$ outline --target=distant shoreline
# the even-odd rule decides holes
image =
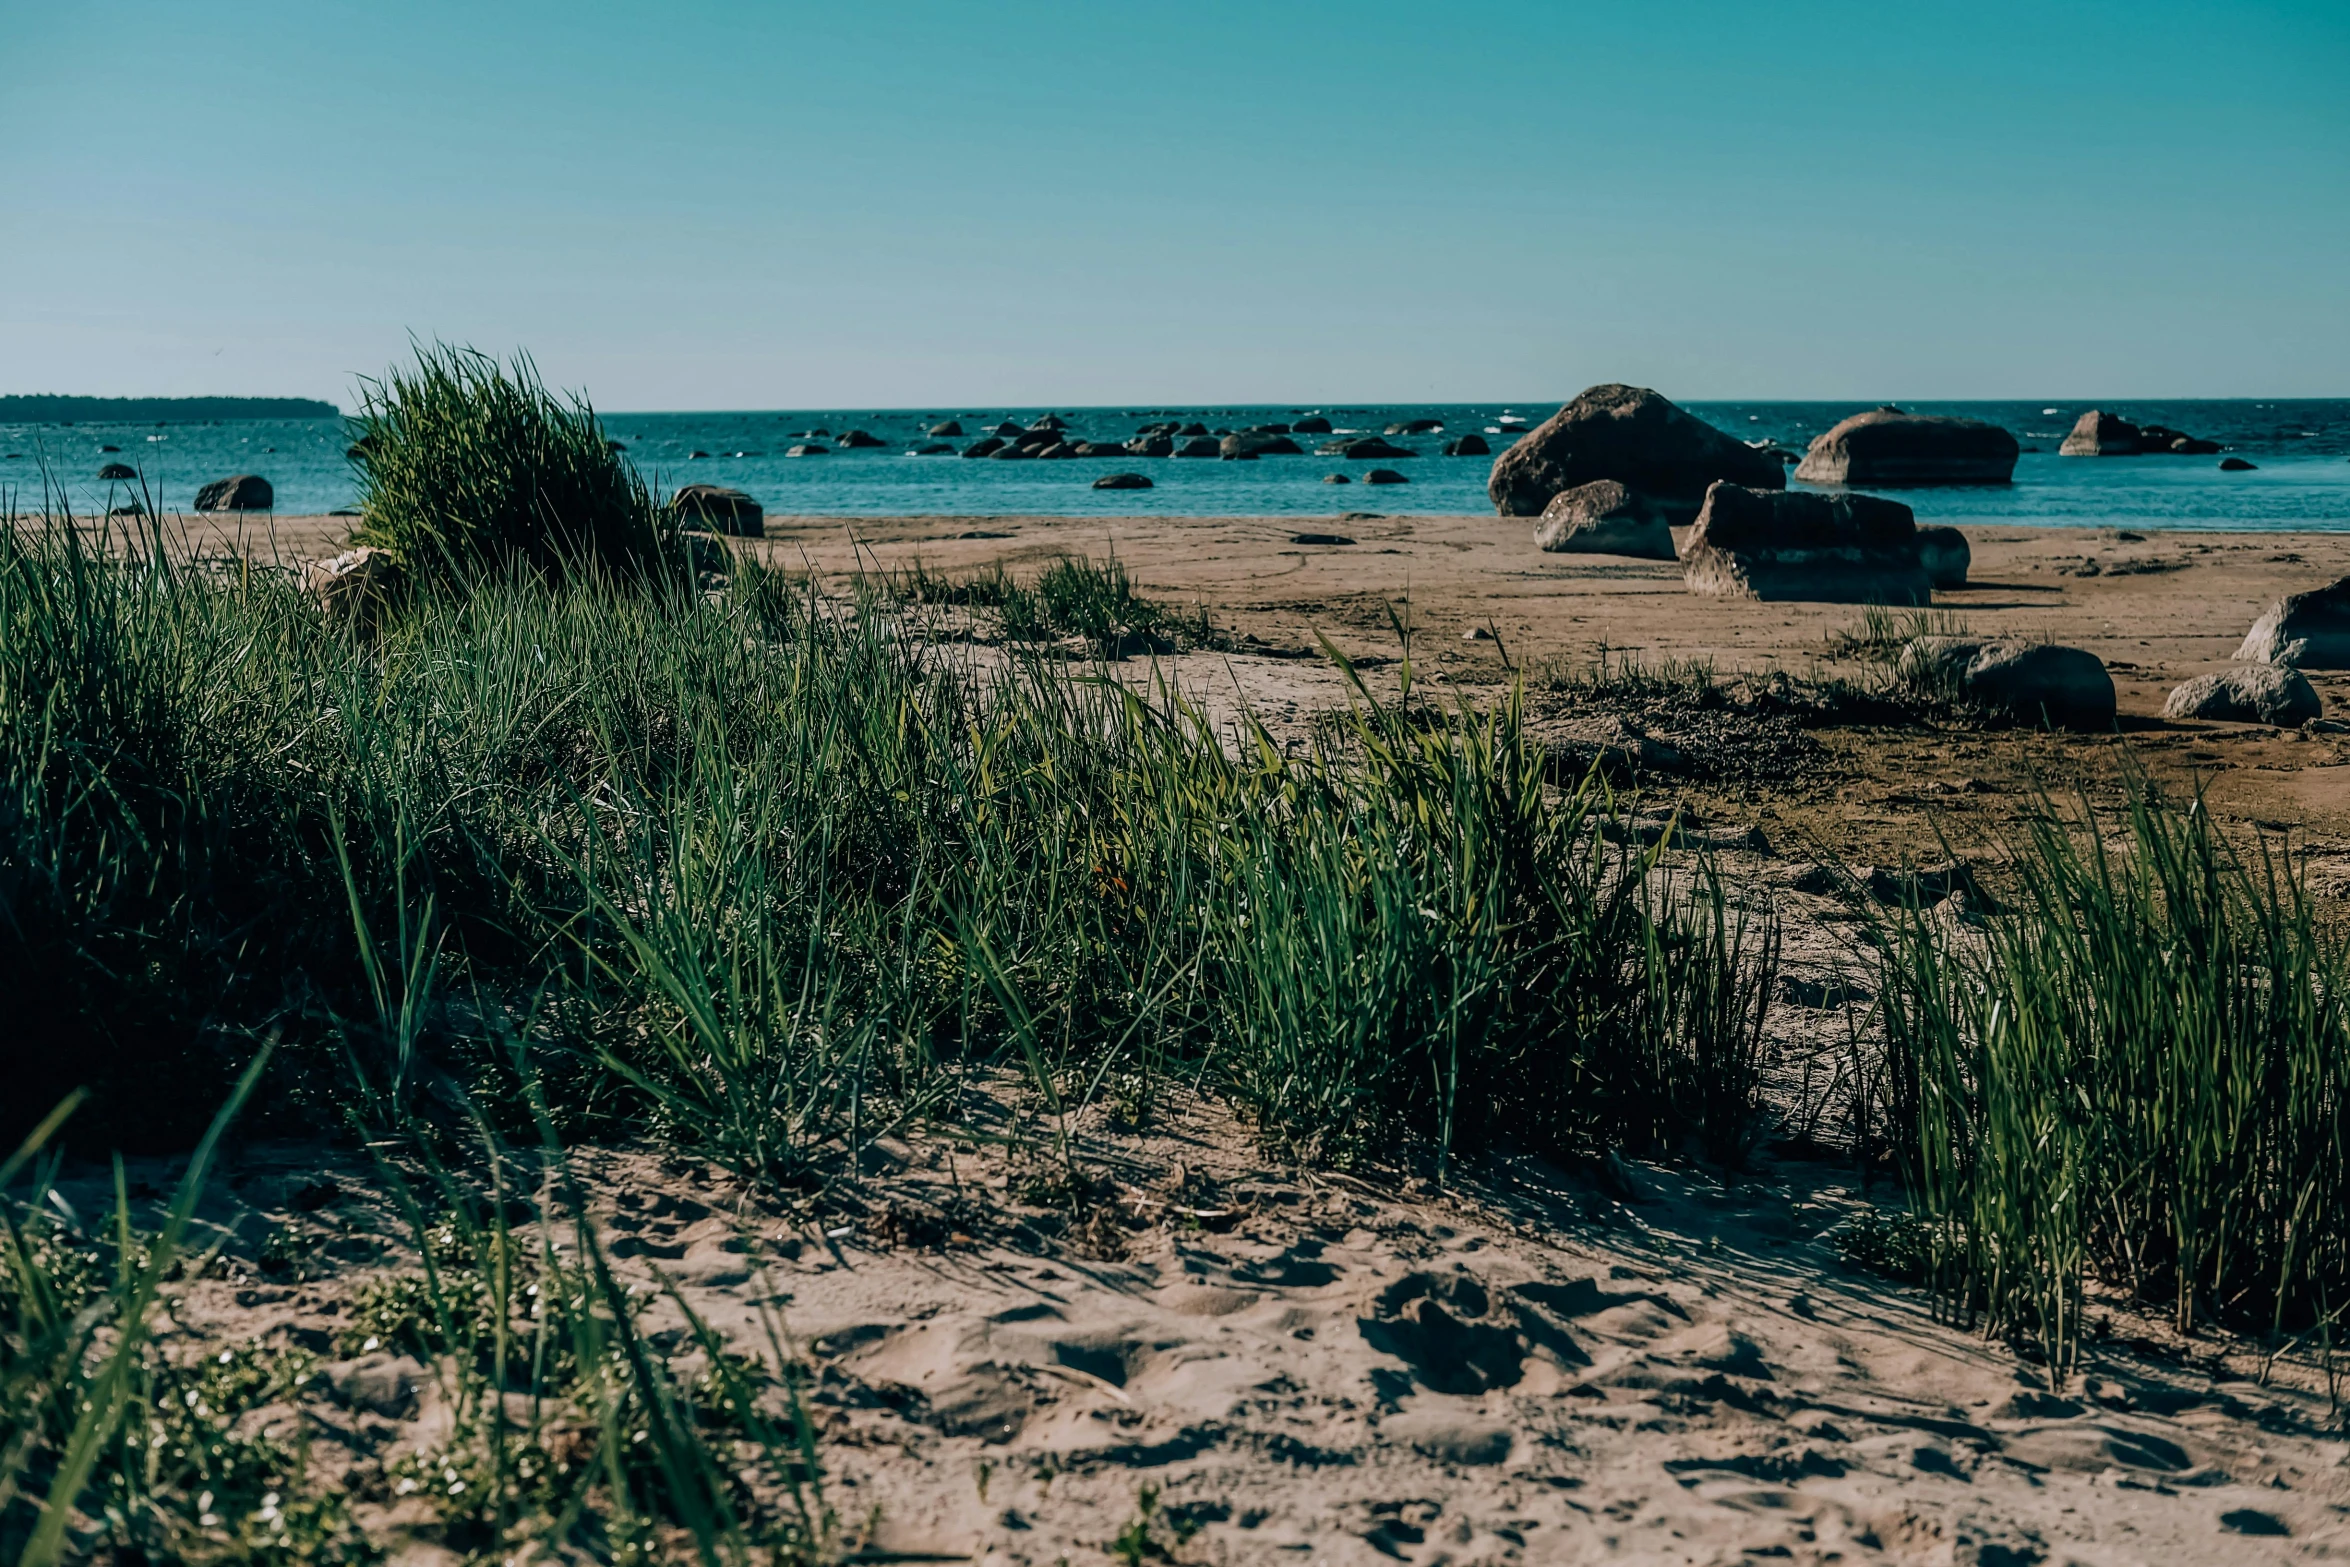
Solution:
[[[0,424],[147,422],[335,418],[343,416],[338,405],[310,398],[210,397],[117,398],[47,394],[0,395]]]

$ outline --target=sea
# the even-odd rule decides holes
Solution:
[[[1448,438],[1479,434],[1495,452],[1556,410],[1555,403],[1075,408],[944,406],[929,409],[603,414],[606,430],[659,492],[700,481],[747,491],[773,516],[1161,515],[1327,516],[1352,510],[1391,515],[1485,513],[1491,458],[1442,456]],[[2011,430],[2024,448],[2011,484],[1899,491],[1921,520],[1958,524],[2254,530],[2350,530],[2350,400],[2036,400],[1901,403],[1913,412],[1977,417]],[[269,479],[280,515],[325,514],[357,506],[360,496],[341,419],[0,426],[0,510],[40,512],[45,488],[83,515],[123,504],[135,486],[98,480],[100,467],[119,462],[138,470],[159,511],[187,510],[204,482],[240,472]],[[964,428],[957,451],[1005,419],[1024,426],[1050,412],[1067,421],[1071,439],[1125,440],[1143,425],[1175,420],[1223,431],[1324,416],[1337,432],[1371,434],[1425,420],[1441,428],[1387,438],[1414,455],[1369,462],[1311,455],[1324,436],[1297,437],[1308,454],[1237,461],[1138,458],[1002,461],[915,454],[935,442],[925,431],[950,419]],[[2078,415],[2091,406],[2215,441],[2253,470],[2222,472],[2220,456],[2060,457],[2056,449]],[[1740,439],[1802,450],[1814,436],[1870,403],[1757,401],[1686,403],[1688,410]],[[790,445],[833,441],[861,429],[883,445],[788,457]],[[1150,490],[1093,490],[1092,480],[1112,471],[1142,471],[1155,481]],[[1396,470],[1409,482],[1368,488],[1361,481],[1373,466]],[[1354,481],[1343,488],[1323,481],[1334,472]]]

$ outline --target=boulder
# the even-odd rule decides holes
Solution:
[[[1171,456],[1174,449],[1174,442],[1168,435],[1159,434],[1137,437],[1125,444],[1125,449],[1132,454],[1158,458]]]
[[[1311,415],[1296,420],[1290,425],[1293,434],[1312,434],[1329,435],[1333,429],[1329,418],[1317,415]]]
[[[1316,450],[1323,455],[1340,455],[1356,461],[1416,457],[1415,451],[1397,446],[1380,437],[1362,437],[1326,443]]]
[[[699,527],[707,531],[736,536],[759,537],[764,535],[764,513],[758,501],[738,490],[709,484],[691,484],[679,488],[671,497],[670,508],[683,527]]]
[[[948,420],[930,426],[926,432],[931,437],[961,437],[966,433],[960,423],[954,420]]]
[[[1016,437],[1024,433],[1023,428],[1015,422],[1010,420],[1003,420],[989,432],[994,436],[1008,438]]]
[[[1365,475],[1364,482],[1371,485],[1387,485],[1409,483],[1408,477],[1396,470],[1384,468],[1375,468]]]
[[[2019,448],[2014,436],[1994,424],[1967,418],[1915,415],[1889,405],[1844,419],[1812,442],[1792,477],[1805,482],[1863,487],[1950,484],[2002,484],[2011,482]]]
[[[2308,680],[2294,668],[2272,664],[2257,664],[2200,676],[2174,688],[2164,707],[2165,718],[2272,724],[2283,727],[2297,727],[2322,715],[2322,701]]]
[[[1441,430],[1444,426],[1441,420],[1426,418],[1419,418],[1390,424],[1385,427],[1384,434],[1391,435],[1422,434]]]
[[[2157,424],[2147,424],[2139,427],[2140,448],[2142,452],[2182,455],[2215,455],[2220,449],[2218,443],[2190,436],[2183,432]]]
[[[1708,491],[1682,555],[1685,585],[1695,594],[1755,599],[1908,604],[1930,603],[1932,585],[1921,562],[1913,513],[1902,503],[1854,493],[1829,495],[1758,488],[1717,481]]]
[[[1054,432],[1065,431],[1068,427],[1066,421],[1056,414],[1048,413],[1031,422],[1028,430],[1043,432],[1047,431]]]
[[[2255,471],[2256,465],[2247,460],[2232,456],[2223,459],[2217,466],[2222,471],[2232,472]]]
[[[1137,431],[1137,438],[1148,438],[1158,436],[1170,436],[1176,433],[1180,427],[1179,421],[1167,420],[1144,425]]]
[[[1904,650],[1896,664],[1897,674],[1908,683],[1934,688],[1958,699],[2052,726],[2094,731],[2110,729],[2117,711],[2113,682],[2101,660],[2085,650],[2060,645],[1951,636],[1915,638]]]
[[[1250,434],[1286,436],[1292,433],[1290,424],[1276,422],[1251,426],[1246,433]]]
[[[1221,455],[1221,444],[1214,438],[1202,434],[1187,439],[1173,450],[1172,455],[1179,458],[1215,458]]]
[[[824,444],[803,442],[793,444],[786,449],[785,456],[799,458],[821,456],[831,454],[832,448]]]
[[[1131,454],[1124,445],[1112,442],[1078,441],[1071,443],[1075,455],[1079,457],[1119,457]]]
[[[1558,494],[1545,509],[1534,530],[1537,547],[1546,552],[1595,553],[1664,560],[1677,558],[1665,512],[1643,495],[1614,480],[1598,480]]]
[[[1195,421],[1183,425],[1168,433],[1179,438],[1184,438],[1204,436],[1210,433],[1206,426]]]
[[[1228,459],[1241,458],[1253,458],[1270,455],[1301,455],[1303,449],[1286,434],[1243,432],[1225,436],[1220,443],[1220,454]]]
[[[1937,589],[1953,589],[1965,586],[1971,562],[1971,549],[1963,533],[1957,527],[1945,526],[1919,528],[1916,534],[1921,562],[1933,587]]]
[[[1154,488],[1154,481],[1147,476],[1139,473],[1122,472],[1105,475],[1093,481],[1092,488],[1099,490],[1137,490]]]
[[[136,471],[131,466],[120,463],[108,463],[98,471],[97,477],[100,481],[107,482],[133,481],[138,477]]]
[[[1332,473],[1324,476],[1322,483],[1344,485],[1352,482],[1351,477],[1343,473]]]
[[[1063,440],[1058,440],[1049,444],[1039,446],[1035,450],[1035,456],[1041,460],[1060,460],[1073,459],[1079,455],[1077,445]]]
[[[132,500],[123,504],[110,508],[107,515],[111,517],[141,517],[147,515],[143,504],[137,500]]]
[[[964,458],[983,458],[991,456],[1005,445],[1003,439],[993,434],[980,439],[964,449],[961,454]]]
[[[2239,660],[2292,666],[2307,669],[2350,669],[2350,577],[2344,577],[2323,588],[2286,596],[2275,603],[2253,626],[2235,656]]]
[[[304,571],[304,589],[329,620],[364,625],[370,624],[393,570],[393,559],[386,550],[364,547],[309,564]]]
[[[944,442],[927,443],[911,450],[910,455],[925,457],[929,456],[954,455],[957,449],[950,443]]]
[[[2142,449],[2142,433],[2138,426],[2118,416],[2092,409],[2081,414],[2058,450],[2065,456],[2096,456],[2135,455]]]
[[[1599,479],[1613,479],[1664,504],[1677,523],[1694,519],[1710,485],[1718,479],[1757,489],[1783,489],[1785,472],[1775,459],[1698,420],[1653,391],[1615,383],[1590,388],[1496,458],[1487,488],[1500,515],[1539,517],[1555,495]]]
[[[845,449],[879,448],[888,444],[867,432],[853,429],[845,432],[836,439],[836,446]]]
[[[1473,433],[1458,437],[1444,444],[1443,451],[1446,456],[1491,456],[1491,448],[1483,436]]]
[[[240,474],[206,484],[197,493],[194,506],[201,511],[243,511],[272,509],[274,502],[273,488],[265,478],[249,474]]]
[[[1035,457],[1038,449],[1032,445],[1007,443],[1002,445],[990,455],[993,460],[1026,460]]]

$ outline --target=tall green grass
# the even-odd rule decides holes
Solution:
[[[445,591],[495,573],[523,569],[542,574],[588,568],[624,575],[653,568],[673,552],[674,530],[632,465],[613,449],[587,401],[549,393],[525,355],[504,366],[477,351],[437,345],[417,348],[413,367],[393,368],[380,380],[363,382],[361,410],[351,422],[352,459],[360,481],[362,519],[354,539],[390,551],[405,581],[429,580]]]
[[[1768,1001],[1751,978],[1765,948],[1722,924],[1703,881],[1671,881],[1591,829],[1610,804],[1594,779],[1553,786],[1513,703],[1481,717],[1357,690],[1353,713],[1300,753],[1245,725],[1220,730],[1171,691],[1122,685],[1106,667],[924,643],[879,590],[855,616],[750,569],[720,598],[669,583],[490,572],[460,592],[421,591],[365,638],[325,620],[281,580],[97,557],[70,528],[0,529],[0,956],[43,1088],[94,1087],[89,1119],[110,1138],[183,1139],[261,1032],[287,1040],[260,1120],[340,1105],[353,1063],[389,1115],[441,1084],[467,1090],[511,1135],[525,1130],[519,1048],[565,1137],[656,1133],[687,1141],[768,1182],[805,1183],[941,1099],[974,1064],[1021,1062],[1059,1112],[1174,1070],[1240,1097],[1276,1136],[1352,1152],[1414,1141],[1441,1154],[1502,1138],[1559,1152],[1604,1144],[1741,1146],[1759,1109],[1751,1087],[1708,1087]],[[1116,573],[1072,561],[1073,600],[1132,602]]]
[[[2288,859],[2228,841],[2199,804],[2177,810],[2136,783],[2118,824],[2084,808],[2077,821],[2048,814],[2016,845],[2014,912],[1970,934],[1925,911],[1897,917],[1885,948],[1888,1137],[1929,1231],[1933,1281],[1955,1309],[2038,1346],[2059,1369],[2076,1359],[2093,1286],[2160,1307],[2182,1333],[2213,1323],[2333,1345],[2350,1298],[2350,1026],[2342,934],[2318,916]]]

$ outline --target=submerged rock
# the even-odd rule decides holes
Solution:
[[[273,509],[274,495],[269,481],[259,475],[241,474],[207,483],[196,493],[195,508],[202,511],[240,511]]]
[[[831,455],[832,447],[820,443],[802,442],[787,447],[785,453],[786,457],[801,458]]]
[[[1168,435],[1161,434],[1136,437],[1125,444],[1125,450],[1131,454],[1157,458],[1163,458],[1172,455],[1174,448],[1174,441]]]
[[[1470,433],[1446,442],[1443,448],[1444,454],[1450,456],[1491,456],[1491,447],[1482,435]]]
[[[1723,480],[1761,490],[1782,489],[1786,473],[1774,457],[1754,450],[1682,410],[1652,390],[1607,383],[1590,388],[1506,450],[1495,461],[1487,490],[1499,514],[1538,517],[1557,494],[1597,480],[1612,479],[1666,507],[1676,522],[1694,519],[1710,484]]]
[[[1344,485],[1353,482],[1349,476],[1343,473],[1331,473],[1324,476],[1322,483]]]
[[[1393,469],[1376,468],[1366,474],[1363,482],[1372,485],[1384,485],[1401,484],[1410,482],[1407,476]]]
[[[1317,448],[1319,455],[1339,455],[1355,461],[1413,457],[1417,455],[1415,451],[1397,446],[1380,437],[1372,436],[1331,441]]]
[[[708,531],[736,536],[759,537],[764,535],[764,514],[760,503],[742,491],[716,485],[693,484],[679,488],[671,498],[670,507],[682,527],[702,527]]]
[[[2231,456],[2224,459],[2217,465],[2220,471],[2232,472],[2255,471],[2256,465],[2247,460]]]
[[[1215,438],[1203,434],[1186,439],[1172,454],[1179,458],[1213,458],[1221,456],[1221,445]]]
[[[960,455],[966,458],[988,458],[1004,447],[1005,441],[998,436],[990,435],[980,439],[964,449]]]
[[[1536,524],[1535,543],[1544,552],[1609,554],[1661,560],[1677,558],[1666,513],[1651,500],[1615,480],[1598,480],[1563,492],[1553,498]]]
[[[2322,701],[2310,682],[2293,667],[2271,664],[2258,664],[2197,677],[2178,686],[2170,694],[2164,709],[2165,718],[2264,723],[2294,728],[2322,715]]]
[[[1889,405],[1844,419],[1812,442],[1792,476],[1810,483],[1892,487],[1950,484],[2010,483],[2019,448],[2014,436],[1994,424],[1967,418],[1914,415]]]
[[[1138,490],[1154,488],[1154,481],[1146,475],[1129,472],[1122,472],[1105,475],[1093,481],[1092,488],[1099,490]]]
[[[853,429],[845,432],[837,438],[836,445],[843,449],[856,449],[879,448],[889,444],[862,430]]]
[[[1220,443],[1220,454],[1228,459],[1251,458],[1273,455],[1302,455],[1302,448],[1286,434],[1241,432],[1225,436]]]
[[[1773,600],[1917,604],[1930,603],[1932,585],[1921,560],[1913,513],[1905,504],[1867,495],[1790,492],[1715,482],[1708,491],[1683,555],[1685,585],[1699,595]]]
[[[1317,415],[1310,415],[1295,420],[1290,427],[1294,434],[1312,434],[1329,435],[1333,429],[1329,418]]]
[[[2241,660],[2315,669],[2350,669],[2350,577],[2344,577],[2325,587],[2280,598],[2253,626],[2234,657]]]
[[[138,476],[135,470],[128,465],[120,463],[110,463],[100,469],[96,477],[103,482],[122,482],[135,480]]]

